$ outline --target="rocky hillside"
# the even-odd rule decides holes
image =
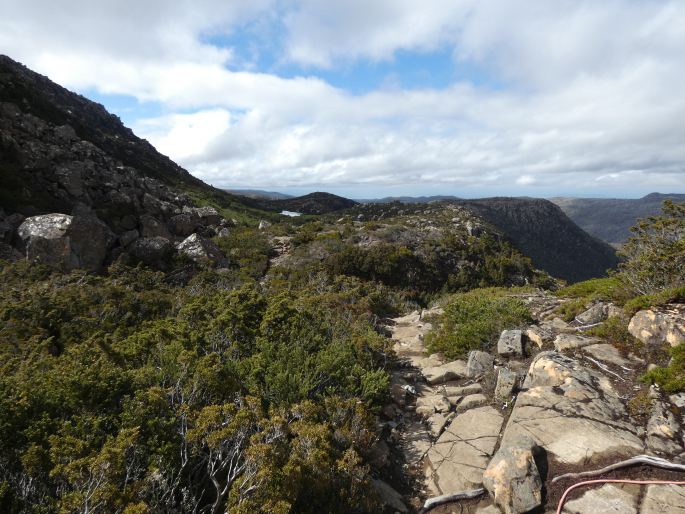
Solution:
[[[534,264],[554,276],[572,282],[603,276],[609,268],[615,268],[618,262],[614,249],[607,244],[589,235],[564,214],[560,208],[547,200],[523,198],[488,198],[475,200],[462,200],[457,203],[475,212],[490,223],[499,228],[510,241],[523,253],[531,257]]]
[[[3,184],[0,190],[0,225],[2,229],[1,254],[9,259],[25,253],[33,261],[60,265],[66,270],[80,267],[95,271],[124,253],[149,264],[163,265],[178,252],[219,263],[224,260],[209,239],[235,222],[226,218],[258,220],[269,215],[251,206],[248,201],[208,186],[158,152],[147,142],[137,137],[102,106],[70,92],[4,56],[0,56],[0,167]]]
[[[557,197],[550,200],[560,206],[566,215],[591,235],[613,245],[619,245],[627,240],[631,236],[630,228],[639,219],[658,214],[664,200],[669,199],[679,202],[685,201],[685,194],[666,194],[652,193],[639,199],[576,198]]]
[[[297,197],[271,200],[257,200],[256,205],[263,209],[280,212],[281,211],[287,211],[296,212],[304,214],[324,214],[339,211],[353,207],[358,203],[355,201],[329,193],[323,192],[316,192]]]

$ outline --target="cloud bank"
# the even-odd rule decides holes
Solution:
[[[676,1],[634,0],[583,1],[579,0],[406,0],[292,1],[260,0],[146,1],[61,2],[0,0],[0,50],[68,87],[104,96],[122,95],[159,108],[155,116],[134,115],[134,130],[201,178],[217,186],[322,189],[373,194],[476,191],[503,194],[638,194],[655,190],[682,191],[685,187],[685,96],[681,93],[685,72],[685,4]],[[417,87],[385,80],[356,91],[347,82],[364,80],[365,70],[382,67],[399,76],[437,53],[450,56],[443,64],[458,75],[449,85]]]

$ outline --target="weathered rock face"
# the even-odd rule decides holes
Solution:
[[[491,371],[493,367],[494,359],[489,353],[481,351],[475,350],[469,353],[467,364],[467,377],[475,377],[487,372]]]
[[[508,399],[512,394],[516,386],[517,378],[517,374],[514,372],[506,368],[499,368],[495,390],[495,398],[502,400]]]
[[[629,330],[631,334],[646,344],[651,345],[661,345],[665,343],[675,346],[685,341],[685,304],[671,304],[659,308],[640,311],[634,315],[629,324]]]
[[[445,494],[451,492],[473,489],[481,486],[483,473],[495,448],[503,421],[503,416],[490,406],[473,409],[457,416],[445,430],[436,443],[428,452],[427,456],[430,467],[429,472],[434,483],[436,491]]]
[[[226,257],[216,244],[211,240],[201,237],[196,234],[193,234],[177,245],[177,249],[180,254],[185,255],[197,263],[210,264],[218,266],[222,266],[226,264]]]
[[[502,447],[508,446],[519,437],[528,435],[558,461],[569,464],[576,464],[602,458],[631,456],[643,451],[643,443],[636,434],[636,428],[628,421],[624,404],[606,376],[583,366],[579,361],[554,352],[543,352],[536,357],[531,365],[503,436]]]
[[[423,373],[428,383],[432,385],[444,383],[456,379],[465,377],[467,373],[466,362],[459,360],[438,366],[422,369]]]
[[[523,355],[523,351],[522,330],[506,330],[501,333],[498,343],[497,348],[499,354],[505,357],[519,356]]]
[[[521,514],[529,511],[539,506],[542,500],[542,481],[533,455],[534,443],[530,438],[523,438],[511,446],[500,448],[489,464],[483,475],[483,484],[495,502],[505,514]]]
[[[594,305],[587,310],[576,316],[576,321],[584,325],[591,325],[599,323],[607,319],[609,308],[608,304],[603,303],[599,303]]]
[[[113,240],[113,236],[107,226],[94,216],[71,216],[64,214],[49,214],[27,218],[17,229],[17,234],[21,241],[26,253],[26,257],[29,261],[58,266],[66,271],[78,268],[94,271],[99,271],[107,254],[108,249]]]
[[[139,238],[132,243],[129,248],[129,252],[133,258],[148,265],[160,268],[164,268],[168,260],[173,253],[174,248],[172,244],[168,239],[160,237],[152,238]]]
[[[557,335],[554,341],[554,345],[557,351],[569,350],[574,349],[581,348],[585,346],[601,343],[601,339],[571,334],[562,334]]]

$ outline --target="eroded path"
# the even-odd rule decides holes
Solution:
[[[387,321],[399,362],[392,375],[391,394],[393,402],[384,409],[384,415],[394,427],[395,447],[401,452],[406,474],[414,480],[413,494],[402,499],[407,507],[405,512],[418,512],[426,498],[484,487],[484,473],[492,461],[526,441],[543,450],[545,461],[540,464],[545,493],[531,489],[510,490],[503,496],[493,490],[477,499],[436,508],[433,513],[452,512],[490,514],[506,511],[506,497],[516,498],[519,504],[538,505],[546,502],[550,511],[560,492],[549,486],[548,478],[561,471],[580,470],[644,453],[681,461],[685,457],[680,415],[668,398],[655,389],[649,391],[649,410],[646,421],[632,418],[626,404],[640,386],[637,378],[647,364],[634,356],[624,355],[606,341],[584,335],[584,317],[570,324],[553,317],[554,298],[525,297],[537,319],[535,324],[502,334],[498,348],[490,353],[470,352],[468,360],[447,361],[439,355],[426,356],[424,337],[432,328],[429,318],[439,310],[416,312]],[[564,512],[597,514],[596,505],[621,503],[630,507],[625,511],[645,514],[656,512],[658,507],[685,513],[682,501],[684,491],[663,486],[624,488],[606,486],[577,496]],[[592,324],[603,322],[609,309],[593,306],[588,313],[603,319],[591,319]],[[396,503],[394,511],[404,511]],[[503,484],[519,483],[508,479]]]

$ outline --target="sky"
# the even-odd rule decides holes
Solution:
[[[105,106],[138,134],[204,181],[223,188],[257,188],[297,194],[324,190],[354,198],[406,195],[450,194],[465,197],[500,195],[638,197],[653,191],[685,193],[685,3],[681,0],[271,0],[0,0],[0,52]]]

